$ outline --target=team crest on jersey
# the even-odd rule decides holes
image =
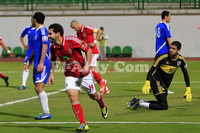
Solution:
[[[180,66],[181,65],[181,61],[178,61],[177,64],[177,66]]]

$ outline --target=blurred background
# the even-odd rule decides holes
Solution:
[[[181,54],[186,57],[199,57],[200,39],[200,32],[197,26],[200,26],[200,0],[0,0],[0,33],[6,45],[10,47],[12,51],[16,47],[21,47],[22,55],[24,51],[19,39],[21,33],[25,27],[30,25],[31,17],[36,11],[42,11],[46,16],[44,27],[48,27],[51,23],[59,23],[64,27],[65,35],[72,35],[76,36],[76,32],[70,28],[70,22],[75,19],[79,21],[82,24],[91,25],[97,28],[103,26],[105,31],[108,35],[109,39],[107,42],[109,49],[108,54],[112,54],[112,48],[119,45],[121,54],[122,54],[124,46],[131,46],[131,55],[128,57],[139,58],[152,58],[155,54],[155,27],[161,20],[161,13],[163,10],[167,10],[171,12],[171,20],[170,24],[172,37],[172,40],[179,40],[183,45]],[[4,50],[0,49],[1,57]],[[114,57],[121,57],[120,54]]]

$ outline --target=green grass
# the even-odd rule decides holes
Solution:
[[[199,112],[200,108],[199,101],[200,103],[200,96],[199,83],[200,79],[199,72],[199,68],[200,62],[188,62],[191,85],[193,95],[193,99],[191,103],[187,103],[184,98],[182,98],[185,91],[185,86],[182,73],[179,69],[176,73],[173,82],[170,87],[170,90],[176,93],[168,96],[169,109],[166,111],[158,111],[141,108],[134,110],[127,110],[125,104],[134,96],[146,100],[156,100],[152,94],[146,95],[142,94],[141,89],[145,80],[147,72],[136,72],[135,70],[136,64],[146,64],[151,66],[152,62],[126,62],[125,64],[118,62],[119,69],[116,68],[116,62],[100,62],[100,65],[108,65],[106,73],[102,74],[103,78],[107,79],[108,83],[107,84],[111,90],[110,94],[104,96],[104,100],[109,109],[109,116],[106,120],[101,117],[100,110],[96,102],[91,100],[84,91],[80,93],[80,100],[84,110],[86,121],[91,122],[112,122],[110,123],[89,123],[91,133],[130,133],[134,132],[145,133],[155,133],[159,132],[166,133],[186,133],[190,132],[197,133],[200,129],[199,122],[200,124],[200,116]],[[71,133],[76,132],[74,128],[80,124],[76,123],[64,123],[58,124],[54,123],[50,124],[34,123],[37,122],[77,122],[76,118],[74,115],[66,92],[61,92],[53,95],[49,95],[49,105],[53,119],[49,120],[35,121],[33,118],[41,113],[41,107],[38,99],[31,100],[10,105],[0,107],[0,122],[9,122],[4,124],[0,123],[0,133],[56,133]],[[0,79],[0,104],[36,96],[36,94],[33,88],[32,77],[32,69],[30,72],[29,78],[27,82],[27,90],[20,90],[16,89],[21,85],[23,63],[4,63],[0,62],[0,73],[3,73],[9,76],[10,87],[5,87],[4,81]],[[55,84],[52,86],[46,85],[45,89],[47,93],[54,92],[64,88],[64,76],[62,72],[55,72]],[[116,72],[118,69],[123,70],[124,67],[127,70],[134,70],[130,72],[122,71],[124,72]],[[187,124],[175,123],[177,122],[198,122],[197,124],[193,123]],[[12,122],[31,122],[24,124],[9,123]],[[136,122],[134,123],[128,123],[118,124],[113,122]],[[153,122],[170,122],[168,123],[151,123]],[[97,90],[99,90],[99,86],[96,84]],[[148,123],[139,123],[141,122],[150,122]],[[102,68],[98,68],[101,72]],[[109,71],[111,70],[115,70],[114,72]]]

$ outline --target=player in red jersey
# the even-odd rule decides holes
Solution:
[[[88,125],[86,123],[84,116],[83,110],[80,103],[79,99],[78,99],[80,88],[83,88],[88,94],[90,98],[97,101],[101,109],[102,116],[105,120],[108,116],[108,112],[107,108],[104,103],[102,96],[99,92],[96,92],[96,91],[90,71],[90,63],[92,54],[92,50],[90,48],[86,43],[74,36],[63,36],[64,33],[63,28],[60,24],[55,23],[49,26],[49,33],[48,37],[49,37],[52,44],[51,47],[51,56],[52,68],[50,76],[49,83],[52,84],[54,83],[53,69],[54,69],[53,64],[56,60],[58,58],[64,65],[65,73],[64,71],[65,76],[65,80],[66,88],[67,93],[71,102],[72,108],[74,112],[74,113],[81,124],[76,130],[79,131],[88,131],[89,129]],[[81,51],[85,52],[86,56],[86,62],[82,55]]]
[[[96,44],[97,42],[100,38],[102,32],[101,30],[89,25],[85,25],[81,24],[76,20],[72,20],[70,25],[73,30],[77,31],[77,37],[85,42],[91,47],[92,51],[92,58],[91,63],[90,65],[92,69],[92,73],[94,77],[94,78],[98,83],[100,86],[101,95],[102,94],[107,94],[111,91],[107,88],[106,84],[106,80],[102,78],[100,74],[97,71],[96,73],[97,59],[99,56],[99,52],[98,48]],[[97,35],[95,39],[94,38],[94,33],[97,33]]]
[[[4,43],[1,36],[0,37],[0,45],[6,52],[7,50],[7,52],[12,58],[14,55],[15,54],[11,52]],[[5,81],[6,85],[7,88],[9,84],[8,81],[9,77],[4,75],[1,73],[0,74],[0,78],[1,78]]]

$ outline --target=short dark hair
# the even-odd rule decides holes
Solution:
[[[182,45],[179,41],[174,41],[170,44],[173,45],[175,45],[176,46],[178,50],[180,50]]]
[[[60,35],[63,36],[64,32],[64,31],[63,27],[59,24],[57,23],[53,23],[55,24],[52,24],[47,28],[52,29],[53,29],[53,32],[56,33],[60,32]]]
[[[104,27],[100,27],[100,30],[104,30]]]
[[[35,12],[35,14],[31,17],[36,20],[37,23],[42,24],[43,24],[45,19],[45,15],[41,12]]]
[[[169,16],[170,12],[168,11],[163,11],[161,15],[161,17],[162,21],[165,17],[165,16]]]

